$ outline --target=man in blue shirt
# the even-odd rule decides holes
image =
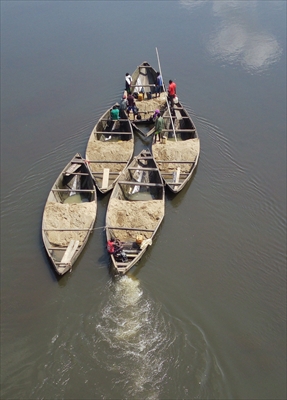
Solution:
[[[157,72],[156,85],[155,89],[156,95],[155,97],[160,97],[160,93],[163,92],[163,84],[162,75],[161,77],[160,72]]]

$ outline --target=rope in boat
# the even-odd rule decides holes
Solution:
[[[168,100],[167,99],[167,103],[169,114],[171,121],[172,126],[175,139],[176,143],[177,142],[176,133],[175,134],[175,129],[173,121],[171,114],[170,108]],[[161,75],[163,84],[164,91],[165,90],[166,92],[166,88],[163,80],[163,75],[162,75],[160,63],[158,51],[156,46],[156,50],[158,62],[159,71]]]

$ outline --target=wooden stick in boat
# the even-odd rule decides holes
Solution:
[[[175,140],[177,142],[176,134],[174,125],[172,116],[171,115],[170,107],[169,106],[169,102],[167,98],[167,105],[171,121],[171,122],[173,129]],[[162,79],[163,80],[161,69],[160,63],[159,56],[157,48],[156,49],[156,50],[158,62],[159,69]],[[165,91],[166,91],[166,90],[165,86],[164,81],[163,82],[163,87]]]

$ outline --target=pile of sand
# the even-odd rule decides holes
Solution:
[[[92,172],[102,172],[104,168],[108,168],[115,172],[120,172],[125,165],[117,163],[117,161],[123,161],[127,162],[132,154],[134,144],[133,140],[113,142],[111,141],[90,140],[87,147],[86,155],[89,160],[116,160],[115,163],[90,163],[90,168]]]
[[[157,110],[155,109],[164,110],[166,106],[166,93],[161,93],[161,97],[153,98],[148,100],[144,100],[140,101],[136,100],[136,106],[138,107],[140,114],[141,112],[142,119],[146,119],[153,115],[155,110]]]
[[[90,228],[96,217],[97,206],[95,201],[91,202],[83,203],[61,204],[63,203],[47,202],[45,209],[43,219],[45,229],[73,229]],[[86,237],[87,231],[48,231],[46,234],[50,242],[55,245],[62,246],[67,246],[72,239],[78,240],[81,245]]]
[[[130,227],[146,229],[155,229],[161,221],[164,215],[164,200],[136,201],[128,202],[124,200],[114,199],[110,199],[108,211],[108,222],[109,226],[120,227]],[[112,230],[117,238],[122,241],[135,241],[136,236],[140,234],[146,239],[152,237],[152,232],[132,231],[127,232],[122,230]]]
[[[177,167],[181,167],[181,172],[190,172],[190,165],[182,164],[174,164],[175,161],[195,161],[195,160],[199,153],[199,139],[196,138],[183,141],[179,141],[175,142],[174,140],[171,141],[167,140],[166,144],[160,143],[158,142],[152,146],[152,150],[155,160],[162,160],[174,162],[172,164],[166,163],[157,163],[161,171],[165,172],[169,172],[174,171]]]

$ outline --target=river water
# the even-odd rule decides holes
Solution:
[[[286,1],[200,1],[183,0],[179,1],[77,1],[1,1],[1,399],[286,399],[286,25]],[[131,72],[144,60],[158,69],[155,47],[159,53],[162,72],[165,83],[172,78],[177,84],[178,97],[194,120],[201,140],[201,155],[195,175],[184,190],[175,196],[166,191],[166,214],[155,240],[140,262],[122,279],[114,279],[108,271],[109,259],[105,249],[105,212],[110,195],[98,195],[98,214],[94,232],[72,271],[59,279],[49,263],[41,238],[41,224],[43,209],[49,190],[62,169],[78,151],[84,156],[88,137],[98,119],[123,93],[125,72]],[[135,154],[147,144],[136,138]]]

